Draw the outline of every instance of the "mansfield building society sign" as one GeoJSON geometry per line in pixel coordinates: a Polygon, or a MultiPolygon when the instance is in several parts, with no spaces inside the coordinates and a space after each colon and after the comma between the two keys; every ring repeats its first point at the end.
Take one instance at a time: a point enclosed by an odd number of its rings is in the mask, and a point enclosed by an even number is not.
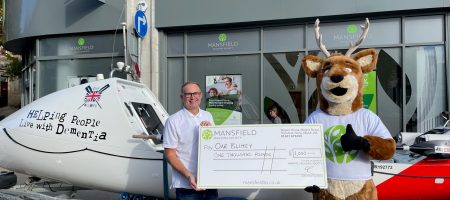
{"type": "Polygon", "coordinates": [[[210,42],[206,45],[208,45],[208,48],[210,48],[213,50],[230,50],[240,45],[238,41],[232,41],[228,40],[228,35],[225,33],[220,33],[217,37],[217,41],[213,42],[210,42]]]}
{"type": "Polygon", "coordinates": [[[190,54],[218,53],[228,52],[232,52],[236,53],[241,52],[254,52],[260,50],[260,33],[259,29],[246,29],[242,30],[235,30],[204,32],[196,32],[187,34],[187,53],[190,54]]]}
{"type": "Polygon", "coordinates": [[[70,50],[75,54],[89,53],[94,50],[94,45],[90,44],[86,44],[86,40],[82,37],[80,37],[79,39],[78,37],[76,44],[72,46],[70,46],[70,50]]]}

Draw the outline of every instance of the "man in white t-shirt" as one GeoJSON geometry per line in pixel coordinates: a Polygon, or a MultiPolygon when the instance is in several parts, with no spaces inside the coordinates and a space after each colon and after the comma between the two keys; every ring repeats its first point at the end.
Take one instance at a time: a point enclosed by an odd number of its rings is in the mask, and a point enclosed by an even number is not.
{"type": "Polygon", "coordinates": [[[197,170],[198,148],[198,136],[199,126],[207,126],[214,125],[213,119],[210,113],[199,108],[202,98],[202,93],[199,84],[195,82],[187,82],[182,86],[181,95],[184,108],[169,117],[165,124],[163,146],[164,144],[166,158],[173,169],[172,178],[172,187],[176,189],[176,193],[177,199],[182,200],[192,199],[199,200],[214,200],[218,199],[218,194],[217,189],[209,189],[205,190],[197,187],[197,170]]]}

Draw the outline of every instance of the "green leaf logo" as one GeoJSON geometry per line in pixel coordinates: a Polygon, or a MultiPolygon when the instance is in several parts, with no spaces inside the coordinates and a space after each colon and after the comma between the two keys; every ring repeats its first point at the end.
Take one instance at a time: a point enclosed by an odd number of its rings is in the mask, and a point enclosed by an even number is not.
{"type": "Polygon", "coordinates": [[[225,42],[227,39],[227,35],[225,33],[221,33],[220,35],[219,33],[218,40],[221,42],[225,42]]]}
{"type": "Polygon", "coordinates": [[[341,145],[340,141],[341,135],[345,134],[346,128],[344,125],[338,125],[330,127],[325,131],[324,137],[325,143],[325,152],[327,159],[333,162],[341,164],[342,163],[348,163],[355,159],[358,154],[359,151],[354,151],[344,152],[341,145]]]}
{"type": "Polygon", "coordinates": [[[77,42],[79,46],[81,46],[85,44],[85,39],[83,38],[78,38],[77,42]]]}
{"type": "Polygon", "coordinates": [[[202,133],[202,137],[204,140],[208,140],[212,139],[213,135],[213,132],[209,129],[205,129],[207,130],[203,130],[202,133]]]}
{"type": "Polygon", "coordinates": [[[354,24],[350,24],[352,25],[348,25],[347,28],[347,32],[352,34],[357,32],[358,30],[357,26],[354,24]]]}

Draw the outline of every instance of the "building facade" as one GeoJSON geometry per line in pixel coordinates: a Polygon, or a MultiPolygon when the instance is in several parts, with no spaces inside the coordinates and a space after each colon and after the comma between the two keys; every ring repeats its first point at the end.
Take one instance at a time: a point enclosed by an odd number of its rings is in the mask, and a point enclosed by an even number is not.
{"type": "Polygon", "coordinates": [[[366,89],[364,97],[364,105],[379,115],[394,136],[401,131],[426,131],[442,123],[439,113],[449,109],[448,84],[449,69],[448,56],[448,30],[450,1],[375,1],[300,1],[296,0],[276,1],[216,1],[196,0],[188,1],[166,0],[156,0],[155,7],[156,27],[160,33],[160,97],[170,114],[180,108],[179,89],[182,83],[187,80],[196,81],[206,90],[210,84],[208,77],[220,76],[224,75],[238,77],[241,85],[241,99],[242,123],[270,123],[269,108],[275,104],[281,111],[283,123],[302,123],[308,115],[318,107],[315,80],[307,78],[301,67],[301,60],[306,54],[322,55],[316,44],[313,27],[316,17],[320,19],[321,31],[325,45],[330,52],[344,52],[348,49],[349,43],[356,40],[361,33],[359,26],[364,24],[365,17],[370,19],[370,30],[368,36],[359,49],[375,48],[379,54],[377,69],[365,78],[366,89]]]}
{"type": "Polygon", "coordinates": [[[449,89],[448,85],[449,69],[448,39],[450,0],[403,0],[393,1],[383,0],[375,1],[365,0],[319,1],[295,0],[271,1],[265,0],[230,1],[206,0],[127,0],[73,0],[65,1],[39,0],[5,0],[5,47],[9,50],[22,55],[24,62],[22,81],[22,105],[26,104],[49,93],[81,83],[82,78],[92,82],[96,74],[103,73],[106,78],[117,61],[124,61],[123,41],[121,23],[126,22],[128,51],[126,55],[131,65],[139,63],[141,74],[141,81],[153,90],[171,115],[182,106],[179,98],[181,85],[187,80],[199,82],[204,91],[204,99],[210,98],[205,90],[225,81],[219,77],[232,76],[240,91],[239,110],[242,124],[270,123],[269,107],[278,106],[283,123],[300,123],[317,108],[315,80],[307,78],[300,65],[303,56],[309,54],[322,55],[315,43],[313,28],[314,22],[319,17],[324,42],[329,51],[346,51],[350,42],[355,40],[361,33],[360,27],[366,18],[370,19],[370,33],[359,49],[374,48],[380,53],[377,69],[366,77],[365,105],[380,117],[394,135],[401,131],[426,131],[442,123],[438,113],[449,109],[449,89]],[[138,40],[133,29],[134,14],[143,1],[148,6],[145,10],[149,27],[147,36],[138,40]]]}
{"type": "Polygon", "coordinates": [[[94,81],[97,74],[104,74],[106,78],[117,61],[123,61],[124,57],[122,33],[120,23],[125,21],[126,12],[123,1],[118,0],[112,1],[67,1],[5,0],[4,5],[4,32],[5,48],[17,54],[22,55],[23,63],[21,88],[22,92],[22,106],[52,92],[76,85],[83,81],[94,81]]]}

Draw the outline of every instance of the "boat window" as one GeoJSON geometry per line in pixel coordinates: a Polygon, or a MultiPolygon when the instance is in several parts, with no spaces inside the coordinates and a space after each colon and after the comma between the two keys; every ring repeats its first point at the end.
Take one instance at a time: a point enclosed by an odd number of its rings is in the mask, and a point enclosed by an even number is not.
{"type": "MultiPolygon", "coordinates": [[[[137,103],[133,102],[132,105],[139,117],[142,123],[146,130],[147,130],[148,134],[158,136],[162,136],[163,130],[163,125],[155,112],[155,111],[151,105],[147,104],[137,103]]],[[[160,141],[152,140],[156,144],[158,144],[162,142],[160,141]]]]}

